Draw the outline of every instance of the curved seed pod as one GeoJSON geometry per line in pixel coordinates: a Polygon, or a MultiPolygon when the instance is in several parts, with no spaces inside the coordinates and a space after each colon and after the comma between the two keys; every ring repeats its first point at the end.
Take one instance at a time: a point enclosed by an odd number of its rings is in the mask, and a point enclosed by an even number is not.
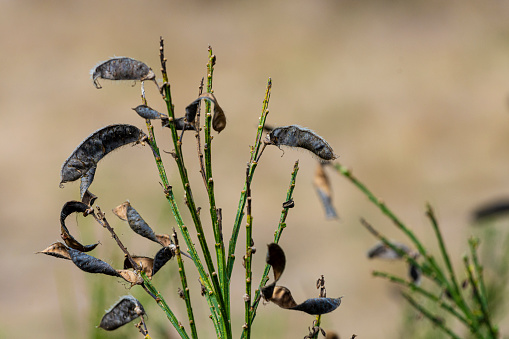
{"type": "Polygon", "coordinates": [[[152,80],[157,83],[155,79],[155,75],[152,70],[152,69],[142,62],[128,57],[116,57],[99,64],[91,71],[94,84],[97,89],[102,88],[97,80],[100,78],[110,80],[137,80],[139,81],[152,80]]]}
{"type": "MultiPolygon", "coordinates": [[[[376,258],[394,260],[401,259],[402,255],[391,248],[387,246],[382,242],[379,242],[373,247],[368,251],[368,258],[376,258]]],[[[401,243],[393,242],[392,243],[395,247],[408,254],[410,253],[410,249],[405,245],[401,243]]]]}
{"type": "Polygon", "coordinates": [[[173,250],[169,247],[162,247],[157,253],[154,258],[152,273],[152,276],[156,274],[174,255],[174,254],[173,250]]]}
{"type": "Polygon", "coordinates": [[[320,136],[309,129],[296,125],[287,126],[274,128],[267,136],[265,140],[266,143],[278,146],[300,147],[310,151],[324,161],[330,161],[335,159],[338,157],[334,152],[331,146],[320,136]]]}
{"type": "Polygon", "coordinates": [[[289,289],[285,287],[281,286],[275,286],[273,290],[272,296],[268,299],[277,305],[282,308],[289,309],[293,308],[297,306],[298,306],[293,297],[289,289]]]}
{"type": "Polygon", "coordinates": [[[223,110],[219,105],[215,96],[211,93],[205,93],[200,96],[190,104],[186,108],[186,112],[185,117],[188,123],[194,122],[199,104],[200,100],[206,100],[214,104],[214,115],[212,121],[212,125],[213,129],[219,133],[225,128],[226,124],[226,118],[223,110]]]}
{"type": "Polygon", "coordinates": [[[132,143],[138,143],[146,136],[141,130],[134,126],[126,124],[108,125],[107,126],[95,132],[85,139],[72,153],[64,163],[61,170],[61,184],[67,182],[74,181],[82,177],[94,167],[96,167],[98,162],[105,156],[112,151],[122,146],[132,143]]]}
{"type": "Polygon", "coordinates": [[[71,248],[69,252],[71,259],[76,266],[82,270],[89,273],[98,273],[112,276],[121,277],[119,273],[108,264],[105,262],[82,252],[71,248]]]}
{"type": "Polygon", "coordinates": [[[97,167],[93,166],[81,177],[80,190],[80,196],[83,201],[85,195],[93,181],[97,167]]]}
{"type": "Polygon", "coordinates": [[[167,118],[167,115],[161,113],[145,105],[140,105],[135,108],[131,109],[135,110],[138,115],[145,119],[160,119],[167,118]]]}
{"type": "Polygon", "coordinates": [[[110,310],[108,310],[101,320],[99,327],[109,331],[114,330],[132,321],[140,316],[145,315],[145,311],[141,303],[135,298],[129,295],[126,295],[121,298],[110,310]]]}
{"type": "Polygon", "coordinates": [[[71,259],[67,246],[60,242],[56,242],[45,249],[36,253],[41,253],[53,256],[64,259],[68,259],[69,260],[71,259]]]}
{"type": "Polygon", "coordinates": [[[76,240],[70,233],[68,229],[65,224],[65,220],[70,214],[75,213],[86,213],[90,206],[78,201],[70,201],[66,202],[62,208],[60,217],[61,231],[61,236],[64,241],[66,245],[73,249],[83,252],[87,252],[93,250],[99,243],[94,244],[90,245],[83,245],[76,240]]]}
{"type": "Polygon", "coordinates": [[[340,306],[342,297],[338,298],[312,298],[307,300],[302,303],[290,308],[296,310],[302,311],[309,314],[314,315],[319,315],[329,313],[336,309],[340,306]]]}
{"type": "Polygon", "coordinates": [[[268,249],[266,259],[266,263],[272,266],[274,274],[274,278],[277,283],[282,274],[284,270],[286,264],[286,260],[284,252],[279,245],[275,243],[268,244],[268,249]]]}
{"type": "Polygon", "coordinates": [[[125,202],[127,203],[126,210],[126,215],[128,223],[132,230],[139,235],[144,237],[155,242],[159,243],[154,232],[150,227],[143,219],[137,211],[131,206],[129,202],[125,202]]]}
{"type": "Polygon", "coordinates": [[[332,191],[331,187],[330,182],[323,168],[324,164],[320,162],[315,172],[315,175],[313,180],[313,184],[316,190],[325,209],[327,219],[337,219],[338,217],[333,205],[332,204],[332,191]]]}
{"type": "MultiPolygon", "coordinates": [[[[132,258],[141,268],[143,272],[145,272],[148,277],[151,277],[153,274],[154,259],[150,258],[151,257],[137,256],[132,256],[132,258]]],[[[124,261],[124,269],[131,269],[133,268],[129,259],[126,257],[124,261]]]]}
{"type": "Polygon", "coordinates": [[[94,194],[87,190],[86,190],[82,198],[82,202],[89,206],[92,206],[97,198],[94,194]]]}

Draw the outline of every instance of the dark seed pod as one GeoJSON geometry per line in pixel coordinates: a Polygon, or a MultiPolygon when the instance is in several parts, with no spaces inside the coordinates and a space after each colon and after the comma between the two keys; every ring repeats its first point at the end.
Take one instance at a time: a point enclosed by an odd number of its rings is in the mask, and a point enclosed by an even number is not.
{"type": "MultiPolygon", "coordinates": [[[[391,248],[387,246],[382,242],[379,242],[373,247],[369,250],[367,254],[368,258],[376,258],[394,260],[402,258],[402,255],[391,248]]],[[[401,243],[392,242],[393,245],[404,253],[409,254],[411,250],[407,246],[401,243]]]]}
{"type": "Polygon", "coordinates": [[[155,275],[174,255],[174,254],[173,250],[169,247],[162,247],[157,253],[154,258],[152,273],[152,275],[155,275]]]}
{"type": "Polygon", "coordinates": [[[69,254],[67,246],[60,242],[56,242],[47,248],[42,251],[36,253],[41,253],[53,256],[59,258],[66,259],[70,260],[71,258],[69,254]]]}
{"type": "Polygon", "coordinates": [[[331,187],[330,182],[324,170],[322,163],[319,163],[314,175],[313,184],[324,207],[327,219],[337,219],[338,217],[333,205],[332,204],[332,191],[331,187]]]}
{"type": "Polygon", "coordinates": [[[268,245],[267,257],[266,258],[266,263],[272,266],[274,274],[274,278],[277,283],[282,274],[285,268],[286,260],[284,252],[279,245],[275,243],[272,243],[268,245]]]}
{"type": "Polygon", "coordinates": [[[89,206],[81,202],[77,201],[68,201],[62,208],[60,217],[61,231],[61,236],[64,241],[66,245],[73,249],[83,252],[87,252],[93,250],[99,243],[94,244],[90,245],[83,245],[74,238],[70,233],[65,223],[65,219],[72,213],[85,213],[89,208],[89,206]]]}
{"type": "Polygon", "coordinates": [[[129,202],[125,202],[127,203],[126,215],[128,223],[132,230],[139,235],[144,237],[155,242],[159,243],[155,233],[150,227],[143,219],[139,213],[131,206],[129,202]]]}
{"type": "Polygon", "coordinates": [[[224,112],[217,102],[215,96],[211,93],[205,93],[200,96],[190,104],[186,108],[186,112],[185,117],[188,123],[193,123],[196,117],[197,111],[199,104],[200,100],[206,100],[214,104],[214,115],[212,121],[212,125],[213,129],[219,133],[225,128],[226,124],[226,118],[224,112]]]}
{"type": "MultiPolygon", "coordinates": [[[[186,122],[185,117],[179,117],[181,118],[174,119],[175,129],[178,130],[195,130],[196,132],[196,128],[193,124],[186,122]]],[[[165,127],[170,128],[169,122],[169,118],[162,118],[162,126],[165,127]]]]}
{"type": "Polygon", "coordinates": [[[336,309],[340,306],[342,297],[338,298],[313,298],[309,299],[298,305],[291,308],[291,309],[296,310],[302,311],[309,314],[314,315],[319,315],[329,313],[336,309]]]}
{"type": "Polygon", "coordinates": [[[129,295],[126,295],[121,298],[110,310],[108,310],[101,320],[99,327],[109,331],[114,330],[126,324],[143,315],[145,315],[145,311],[141,303],[135,298],[129,295]]]}
{"type": "Polygon", "coordinates": [[[477,222],[493,218],[509,215],[509,199],[505,199],[503,200],[499,200],[491,202],[480,207],[473,212],[473,219],[477,222]]]}
{"type": "Polygon", "coordinates": [[[134,126],[125,124],[107,126],[95,132],[85,139],[72,153],[64,163],[61,170],[61,184],[82,178],[81,194],[82,198],[92,182],[96,167],[99,161],[110,152],[122,146],[132,143],[138,143],[146,136],[141,130],[134,126]]]}
{"type": "Polygon", "coordinates": [[[335,159],[338,157],[334,152],[331,146],[320,136],[308,129],[297,125],[289,125],[291,126],[278,127],[272,130],[267,136],[265,143],[280,146],[298,147],[306,149],[310,151],[324,161],[330,161],[335,159]]]}
{"type": "Polygon", "coordinates": [[[89,273],[98,273],[113,276],[120,277],[119,273],[108,264],[105,262],[82,252],[71,248],[69,252],[71,259],[76,266],[82,270],[89,273]]]}
{"type": "Polygon", "coordinates": [[[91,71],[94,84],[98,89],[102,88],[97,80],[100,78],[110,80],[136,80],[140,81],[151,80],[155,81],[155,75],[152,70],[152,69],[142,62],[128,57],[117,57],[101,63],[91,71]]]}
{"type": "Polygon", "coordinates": [[[167,115],[161,113],[145,105],[140,105],[135,108],[132,109],[135,110],[138,115],[145,119],[160,119],[167,118],[167,115]]]}
{"type": "Polygon", "coordinates": [[[88,189],[92,183],[95,175],[96,170],[97,166],[93,166],[81,177],[80,190],[80,196],[83,200],[88,189]]]}
{"type": "Polygon", "coordinates": [[[97,198],[94,194],[87,190],[86,190],[82,198],[82,202],[89,206],[93,206],[94,203],[97,198]]]}
{"type": "Polygon", "coordinates": [[[410,264],[408,273],[411,280],[415,285],[420,285],[422,272],[421,271],[418,267],[412,264],[410,264]]]}

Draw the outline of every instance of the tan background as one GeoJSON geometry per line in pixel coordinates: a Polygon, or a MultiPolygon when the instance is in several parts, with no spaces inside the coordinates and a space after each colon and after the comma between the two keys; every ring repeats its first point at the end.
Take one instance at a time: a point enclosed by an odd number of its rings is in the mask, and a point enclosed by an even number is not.
{"type": "MultiPolygon", "coordinates": [[[[60,165],[86,136],[109,123],[145,124],[129,109],[139,104],[139,84],[102,82],[103,90],[94,89],[88,73],[95,64],[112,56],[128,56],[145,61],[158,73],[158,36],[165,37],[169,71],[175,107],[179,113],[196,97],[198,82],[205,73],[208,43],[218,57],[213,88],[228,117],[228,128],[214,139],[214,169],[218,205],[223,208],[225,235],[229,236],[268,76],[274,81],[268,124],[275,125],[299,124],[313,129],[328,140],[345,163],[435,250],[432,234],[423,212],[426,200],[434,205],[457,268],[471,232],[470,211],[481,202],[509,195],[508,167],[509,5],[503,1],[448,1],[362,1],[221,1],[215,2],[129,1],[1,1],[0,6],[0,117],[3,145],[0,149],[1,225],[0,248],[0,338],[85,338],[95,330],[89,314],[95,314],[89,292],[94,280],[112,284],[117,291],[103,298],[108,306],[128,290],[113,278],[89,277],[66,262],[34,253],[59,240],[58,217],[63,202],[78,198],[78,184],[67,184],[63,190],[58,188],[60,165]]],[[[358,223],[362,215],[391,238],[405,240],[352,185],[329,170],[340,222],[326,221],[311,183],[316,161],[306,152],[287,150],[284,156],[274,147],[265,152],[253,182],[254,234],[257,249],[254,278],[258,282],[266,247],[277,224],[293,161],[300,159],[301,168],[295,194],[296,208],[291,211],[281,243],[289,259],[281,284],[290,287],[298,302],[316,295],[315,280],[324,273],[329,296],[345,296],[339,310],[324,317],[324,327],[339,332],[345,339],[355,332],[361,338],[410,337],[398,332],[404,303],[387,282],[370,277],[371,269],[385,269],[405,275],[404,265],[367,261],[365,251],[376,242],[358,223]]],[[[109,210],[128,198],[158,232],[168,232],[174,224],[162,195],[149,149],[138,146],[115,152],[100,164],[92,189],[116,229],[128,227],[114,219],[109,210]]],[[[253,337],[289,338],[304,337],[313,317],[268,305],[260,307],[253,337]]],[[[120,265],[109,256],[115,249],[109,237],[88,219],[79,218],[79,228],[70,217],[71,233],[89,242],[101,239],[103,244],[97,254],[114,265],[120,265]]],[[[243,271],[238,259],[233,284],[234,329],[237,337],[243,322],[243,271]]],[[[194,136],[186,136],[187,161],[200,205],[206,206],[194,156],[194,136]]],[[[155,278],[153,283],[168,291],[169,302],[183,304],[174,296],[179,280],[155,278]]],[[[126,243],[138,253],[149,254],[156,250],[143,240],[126,237],[126,243]]],[[[146,85],[150,105],[163,111],[163,104],[151,84],[146,85]]],[[[148,301],[149,323],[165,322],[155,304],[148,301]]],[[[206,304],[197,296],[194,303],[198,316],[207,316],[206,304]]],[[[171,150],[168,137],[156,127],[162,149],[171,150]]],[[[212,334],[212,325],[202,318],[200,332],[212,334]]],[[[176,177],[174,162],[165,156],[169,176],[176,177]]],[[[175,263],[165,268],[168,276],[177,275],[175,263]]],[[[180,307],[178,313],[185,323],[185,315],[180,307]]],[[[141,337],[129,328],[130,337],[141,337]]],[[[508,335],[507,317],[503,332],[508,335]]],[[[245,243],[242,231],[238,243],[245,243]]]]}

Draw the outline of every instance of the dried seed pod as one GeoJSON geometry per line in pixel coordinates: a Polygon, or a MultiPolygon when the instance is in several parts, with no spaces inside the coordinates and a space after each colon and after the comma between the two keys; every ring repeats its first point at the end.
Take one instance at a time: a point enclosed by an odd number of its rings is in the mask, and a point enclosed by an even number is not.
{"type": "Polygon", "coordinates": [[[71,260],[71,259],[67,246],[60,242],[56,242],[45,249],[36,253],[41,253],[57,257],[59,258],[71,260]]]}
{"type": "Polygon", "coordinates": [[[331,187],[330,182],[324,170],[324,165],[320,162],[317,167],[313,181],[313,184],[316,190],[325,209],[327,219],[337,219],[338,217],[333,205],[332,204],[332,191],[331,187]]]}
{"type": "Polygon", "coordinates": [[[114,330],[126,324],[143,315],[145,315],[145,311],[141,303],[137,299],[130,295],[126,295],[121,298],[112,308],[108,310],[101,320],[99,327],[109,331],[114,330]]]}
{"type": "Polygon", "coordinates": [[[70,255],[71,259],[76,266],[82,270],[89,273],[98,273],[113,276],[120,277],[119,273],[108,264],[105,262],[82,252],[71,248],[68,250],[70,255]]]}
{"type": "Polygon", "coordinates": [[[150,67],[149,67],[143,62],[127,57],[116,57],[99,64],[91,72],[93,81],[96,88],[100,89],[101,87],[97,80],[100,78],[110,80],[133,80],[138,81],[153,80],[156,84],[155,75],[150,67]]]}
{"type": "Polygon", "coordinates": [[[291,309],[296,310],[302,311],[309,314],[314,315],[319,315],[329,313],[336,309],[340,306],[342,297],[337,298],[312,298],[307,300],[302,303],[291,308],[291,309]]]}
{"type": "Polygon", "coordinates": [[[174,255],[174,254],[173,250],[169,247],[162,247],[157,253],[154,258],[153,264],[152,275],[155,275],[174,255]]]}
{"type": "Polygon", "coordinates": [[[287,126],[274,128],[267,136],[264,143],[275,145],[278,147],[282,146],[297,147],[303,148],[309,150],[317,156],[323,161],[330,161],[335,159],[338,157],[334,152],[331,146],[320,136],[309,129],[296,125],[287,126]]]}
{"type": "MultiPolygon", "coordinates": [[[[150,258],[151,257],[139,256],[132,256],[132,259],[140,266],[142,271],[150,278],[153,274],[154,259],[150,258]]],[[[126,257],[124,261],[124,269],[131,269],[133,268],[129,258],[126,257]]]]}
{"type": "Polygon", "coordinates": [[[82,198],[93,179],[98,162],[105,156],[112,151],[122,146],[133,143],[138,143],[146,136],[141,130],[134,126],[126,124],[120,124],[107,126],[95,132],[85,139],[72,153],[64,163],[61,170],[61,184],[82,178],[81,194],[82,198]]]}
{"type": "Polygon", "coordinates": [[[158,241],[163,247],[174,246],[174,245],[173,241],[172,241],[170,236],[166,234],[162,234],[160,235],[156,235],[156,237],[158,241]]]}
{"type": "MultiPolygon", "coordinates": [[[[181,118],[174,119],[173,122],[175,125],[175,129],[178,130],[195,130],[196,132],[196,128],[193,124],[186,122],[185,117],[179,117],[181,118]]],[[[169,118],[162,118],[162,126],[165,127],[170,128],[169,122],[169,118]]]]}
{"type": "Polygon", "coordinates": [[[131,109],[135,110],[138,115],[145,119],[160,119],[167,118],[167,115],[161,113],[145,105],[140,105],[135,108],[131,109]]]}
{"type": "Polygon", "coordinates": [[[125,202],[113,209],[112,210],[113,213],[122,220],[125,221],[127,221],[127,207],[130,203],[127,201],[125,202]]]}
{"type": "Polygon", "coordinates": [[[282,274],[285,268],[286,260],[284,252],[279,245],[275,243],[268,244],[268,249],[266,259],[266,263],[272,266],[274,274],[274,278],[277,283],[282,274]]]}
{"type": "Polygon", "coordinates": [[[62,208],[60,216],[61,232],[61,236],[64,241],[70,248],[78,250],[82,252],[87,252],[93,250],[99,243],[94,244],[90,245],[83,245],[74,238],[70,233],[65,223],[65,219],[72,213],[85,213],[89,208],[89,206],[81,202],[77,201],[70,201],[66,202],[62,208]]]}
{"type": "MultiPolygon", "coordinates": [[[[368,251],[368,258],[376,258],[394,260],[402,258],[402,255],[386,245],[382,242],[379,242],[373,247],[368,251]]],[[[395,247],[408,254],[410,253],[410,249],[404,244],[395,242],[391,242],[395,247]]]]}
{"type": "Polygon", "coordinates": [[[212,93],[204,93],[186,107],[186,112],[185,117],[188,123],[193,123],[195,119],[200,100],[206,100],[214,104],[214,113],[212,121],[212,125],[213,129],[219,133],[225,128],[226,124],[226,118],[224,112],[217,102],[217,100],[212,93]]]}
{"type": "Polygon", "coordinates": [[[133,286],[135,285],[139,285],[143,284],[144,280],[143,279],[140,275],[135,272],[128,270],[125,269],[121,270],[117,270],[118,275],[128,282],[133,286]]]}
{"type": "Polygon", "coordinates": [[[501,200],[494,201],[477,208],[473,213],[473,217],[474,221],[478,222],[484,220],[509,215],[509,199],[503,199],[501,200]]]}
{"type": "Polygon", "coordinates": [[[97,198],[94,194],[87,190],[86,190],[82,198],[82,202],[87,205],[90,206],[92,206],[97,198]]]}
{"type": "Polygon", "coordinates": [[[267,300],[271,301],[277,305],[282,308],[288,309],[292,309],[297,306],[298,306],[293,297],[289,289],[285,287],[281,286],[274,286],[272,293],[272,295],[267,300]]]}
{"type": "Polygon", "coordinates": [[[150,227],[143,219],[139,213],[131,206],[129,202],[125,202],[127,203],[126,210],[126,215],[128,223],[132,230],[139,235],[144,237],[155,242],[159,243],[155,233],[150,227]]]}
{"type": "Polygon", "coordinates": [[[409,265],[409,269],[408,273],[411,280],[416,286],[420,285],[422,273],[420,269],[417,266],[410,263],[409,265]]]}
{"type": "Polygon", "coordinates": [[[80,196],[83,200],[88,191],[88,189],[92,183],[95,176],[96,168],[98,167],[94,166],[93,166],[81,177],[80,188],[80,196]]]}

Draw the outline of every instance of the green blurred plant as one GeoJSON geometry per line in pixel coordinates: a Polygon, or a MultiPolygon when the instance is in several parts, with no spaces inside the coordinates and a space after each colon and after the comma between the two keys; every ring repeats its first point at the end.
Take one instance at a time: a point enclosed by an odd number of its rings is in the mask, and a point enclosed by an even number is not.
{"type": "Polygon", "coordinates": [[[468,333],[476,338],[495,338],[499,337],[498,328],[492,321],[494,304],[489,304],[490,296],[484,280],[483,268],[480,264],[478,256],[479,238],[471,237],[468,241],[469,253],[463,256],[464,271],[467,278],[466,282],[460,283],[454,270],[451,259],[448,254],[435,214],[431,206],[427,205],[426,212],[439,246],[441,256],[444,264],[440,265],[437,259],[417,237],[411,229],[405,225],[385,203],[374,195],[363,183],[356,178],[348,168],[337,163],[333,166],[337,172],[345,177],[359,189],[385,216],[389,218],[417,249],[417,254],[407,251],[389,240],[365,220],[361,219],[362,225],[388,248],[406,261],[410,267],[433,283],[435,287],[425,288],[420,286],[417,279],[410,279],[399,277],[385,272],[373,271],[374,276],[384,278],[403,287],[402,295],[404,299],[424,317],[433,323],[432,324],[452,338],[462,338],[446,319],[455,318],[467,329],[468,333]],[[441,314],[447,314],[446,318],[441,314]]]}

